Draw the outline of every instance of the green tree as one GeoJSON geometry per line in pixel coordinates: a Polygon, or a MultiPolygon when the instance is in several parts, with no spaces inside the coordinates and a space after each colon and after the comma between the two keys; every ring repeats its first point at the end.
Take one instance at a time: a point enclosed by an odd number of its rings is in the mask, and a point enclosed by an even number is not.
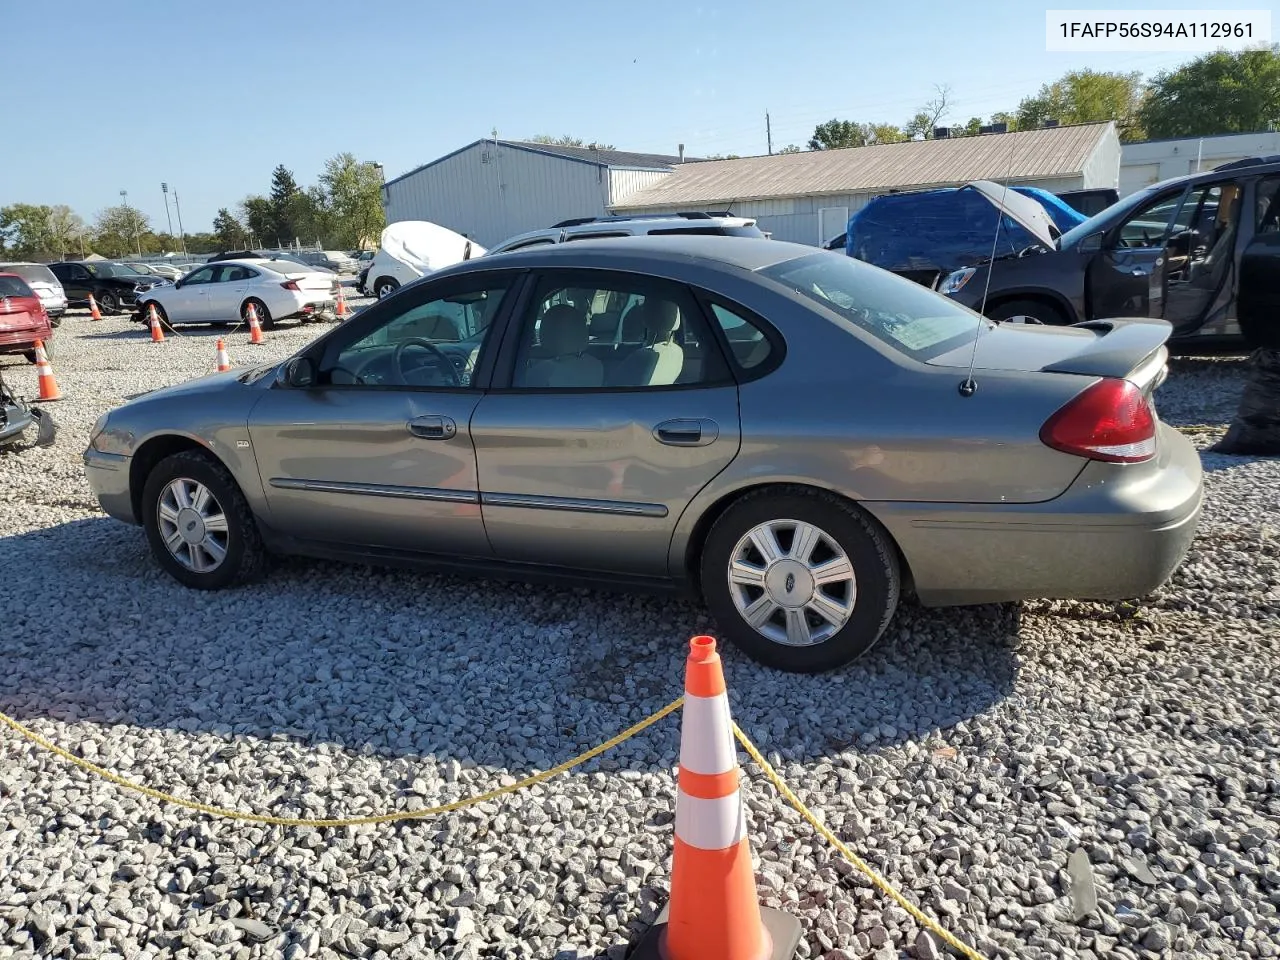
{"type": "Polygon", "coordinates": [[[867,145],[901,142],[910,139],[906,131],[892,124],[864,124],[867,145]]]}
{"type": "Polygon", "coordinates": [[[902,128],[904,139],[932,139],[934,130],[945,116],[949,108],[950,88],[946,86],[935,86],[937,95],[922,106],[902,128]]]}
{"type": "Polygon", "coordinates": [[[269,198],[258,195],[249,195],[241,201],[239,219],[249,234],[249,242],[264,246],[271,246],[277,243],[274,212],[269,198]]]}
{"type": "Polygon", "coordinates": [[[867,131],[864,125],[851,121],[834,118],[816,126],[813,135],[807,145],[811,151],[865,146],[867,142],[867,131]]]}
{"type": "Polygon", "coordinates": [[[1146,98],[1138,111],[1138,117],[1146,135],[1155,138],[1199,136],[1267,130],[1280,120],[1280,44],[1268,48],[1229,52],[1221,51],[1204,55],[1174,70],[1160,73],[1152,78],[1146,98]]]}
{"type": "Polygon", "coordinates": [[[1007,132],[1013,132],[1019,129],[1017,115],[1006,111],[999,111],[992,114],[988,123],[995,124],[1004,123],[1007,127],[1007,132]]]}
{"type": "MultiPolygon", "coordinates": [[[[186,235],[186,247],[188,252],[192,254],[203,254],[220,252],[230,248],[221,244],[216,234],[211,232],[201,232],[186,235]]],[[[224,209],[219,211],[230,217],[229,213],[224,209]]]]}
{"type": "Polygon", "coordinates": [[[351,153],[343,152],[329,159],[319,179],[326,201],[325,208],[332,218],[327,240],[342,249],[357,248],[369,242],[376,242],[386,224],[381,192],[381,179],[378,169],[370,163],[359,163],[351,153]]]}
{"type": "Polygon", "coordinates": [[[273,170],[269,199],[271,211],[270,235],[284,243],[291,243],[297,235],[298,227],[293,218],[294,202],[300,191],[292,173],[281,164],[273,170]]]}
{"type": "Polygon", "coordinates": [[[802,152],[800,147],[794,144],[789,144],[781,148],[777,153],[781,155],[798,153],[802,152]]]}
{"type": "Polygon", "coordinates": [[[1064,124],[1086,123],[1114,120],[1124,139],[1141,139],[1142,133],[1138,112],[1144,95],[1140,72],[1102,72],[1085,69],[1068,72],[1052,83],[1043,85],[1037,94],[1023,99],[1017,107],[1018,127],[1023,130],[1040,127],[1046,119],[1055,119],[1064,124]]]}
{"type": "Polygon", "coordinates": [[[55,252],[64,258],[70,250],[76,250],[87,233],[86,226],[81,218],[66,204],[56,204],[49,207],[48,226],[48,234],[51,252],[55,252]]]}
{"type": "Polygon", "coordinates": [[[530,138],[529,142],[551,145],[582,147],[592,145],[602,150],[615,150],[614,145],[595,142],[589,144],[581,138],[568,135],[558,137],[546,134],[540,134],[530,138]]]}
{"type": "Polygon", "coordinates": [[[979,134],[982,121],[981,117],[971,117],[960,129],[964,136],[975,136],[979,134]]]}
{"type": "MultiPolygon", "coordinates": [[[[228,208],[224,207],[219,209],[213,221],[213,230],[212,237],[216,246],[215,252],[232,250],[243,247],[246,243],[244,226],[229,212],[228,208]]],[[[188,251],[196,252],[196,237],[203,235],[188,236],[188,251]]]]}
{"type": "Polygon", "coordinates": [[[50,220],[53,209],[46,205],[16,203],[0,208],[0,234],[7,256],[24,258],[53,252],[50,220]]]}
{"type": "Polygon", "coordinates": [[[127,256],[136,253],[140,247],[145,253],[154,243],[149,218],[136,208],[122,204],[103,209],[96,215],[92,233],[94,250],[107,258],[127,256]]]}

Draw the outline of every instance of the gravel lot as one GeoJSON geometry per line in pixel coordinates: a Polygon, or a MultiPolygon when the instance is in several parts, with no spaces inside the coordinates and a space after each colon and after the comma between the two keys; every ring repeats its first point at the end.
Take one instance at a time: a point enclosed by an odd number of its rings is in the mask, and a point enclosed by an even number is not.
{"type": "MultiPolygon", "coordinates": [[[[1280,462],[1206,456],[1208,502],[1198,542],[1173,582],[1138,608],[1051,602],[950,611],[901,610],[885,643],[858,665],[818,678],[774,674],[726,654],[734,716],[835,829],[929,912],[990,957],[1280,957],[1280,462]],[[1065,864],[1077,847],[1091,860],[1098,907],[1077,923],[1065,864]]],[[[338,816],[420,807],[490,788],[578,753],[678,696],[685,640],[708,626],[700,610],[682,602],[288,560],[261,587],[212,595],[183,590],[150,561],[142,533],[100,514],[78,460],[93,419],[130,395],[212,370],[216,330],[189,330],[152,345],[141,326],[71,314],[59,332],[55,371],[66,400],[50,406],[61,428],[55,447],[0,457],[1,709],[76,752],[148,784],[215,803],[291,815],[338,816]]],[[[652,919],[667,891],[678,724],[670,719],[586,768],[504,801],[427,821],[342,831],[288,830],[206,819],[120,791],[0,731],[0,957],[340,958],[621,957],[628,938],[652,919]]],[[[937,957],[933,941],[848,867],[752,771],[748,792],[762,899],[804,918],[803,957],[937,957]]],[[[1178,361],[1158,398],[1167,421],[1226,426],[1240,389],[1240,361],[1178,361]]],[[[324,328],[286,326],[255,349],[243,331],[226,334],[233,364],[284,356],[324,328]]],[[[35,371],[15,358],[0,360],[13,386],[34,395],[35,371]]]]}

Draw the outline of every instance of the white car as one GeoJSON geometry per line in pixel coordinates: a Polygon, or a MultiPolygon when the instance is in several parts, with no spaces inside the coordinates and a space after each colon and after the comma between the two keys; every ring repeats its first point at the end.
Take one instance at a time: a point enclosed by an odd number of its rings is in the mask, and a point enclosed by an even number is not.
{"type": "Polygon", "coordinates": [[[462,235],[437,224],[426,221],[398,221],[387,226],[382,233],[380,247],[369,265],[361,292],[383,299],[402,286],[434,271],[486,253],[485,249],[462,235]]]}
{"type": "Polygon", "coordinates": [[[150,305],[154,304],[161,320],[169,324],[190,323],[230,323],[239,319],[248,323],[250,304],[254,306],[263,328],[283,319],[336,319],[337,280],[334,274],[315,270],[288,260],[238,259],[220,261],[199,267],[173,284],[156,287],[139,296],[136,320],[146,323],[150,305]]]}
{"type": "Polygon", "coordinates": [[[182,271],[170,264],[154,262],[140,262],[126,261],[125,265],[145,275],[149,275],[172,281],[179,279],[182,275],[182,271]]]}
{"type": "Polygon", "coordinates": [[[694,211],[669,214],[650,214],[627,216],[605,216],[576,218],[562,221],[549,228],[526,232],[507,239],[489,250],[488,256],[535,246],[590,239],[629,236],[690,234],[740,236],[762,238],[771,235],[760,229],[755,218],[736,217],[726,213],[694,211]]]}

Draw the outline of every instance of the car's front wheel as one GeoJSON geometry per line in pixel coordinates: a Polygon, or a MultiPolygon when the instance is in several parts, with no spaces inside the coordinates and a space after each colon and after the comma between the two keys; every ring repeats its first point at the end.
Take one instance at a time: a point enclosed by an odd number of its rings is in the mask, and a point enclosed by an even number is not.
{"type": "Polygon", "coordinates": [[[381,277],[374,283],[374,291],[376,296],[379,300],[384,299],[396,291],[400,285],[398,281],[391,277],[381,277]]]}
{"type": "Polygon", "coordinates": [[[901,586],[896,550],[878,523],[846,501],[820,491],[800,488],[772,488],[749,493],[730,506],[713,525],[703,546],[700,574],[704,599],[727,639],[753,659],[765,665],[790,672],[814,673],[839,667],[865,654],[880,639],[896,608],[901,586]]]}
{"type": "Polygon", "coordinates": [[[180,583],[197,589],[214,590],[256,579],[266,571],[267,554],[250,507],[228,469],[208,454],[192,450],[171,455],[157,464],[146,480],[141,503],[142,519],[152,551],[159,564],[180,583]]]}
{"type": "Polygon", "coordinates": [[[986,311],[988,318],[997,322],[1027,323],[1060,326],[1067,324],[1068,320],[1059,309],[1044,301],[1031,299],[1011,300],[986,311]]]}
{"type": "Polygon", "coordinates": [[[105,290],[95,297],[95,301],[101,313],[108,315],[113,315],[120,312],[120,299],[115,293],[105,290]]]}

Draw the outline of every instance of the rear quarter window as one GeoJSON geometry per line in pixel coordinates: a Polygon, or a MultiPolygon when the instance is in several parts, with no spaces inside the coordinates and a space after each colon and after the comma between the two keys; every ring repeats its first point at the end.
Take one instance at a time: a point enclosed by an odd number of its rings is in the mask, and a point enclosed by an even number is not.
{"type": "Polygon", "coordinates": [[[30,287],[20,277],[8,276],[0,276],[0,297],[29,297],[34,295],[30,287]]]}
{"type": "Polygon", "coordinates": [[[0,264],[0,273],[10,273],[18,275],[28,282],[44,282],[56,286],[59,282],[54,273],[46,266],[34,264],[0,264]]]}

